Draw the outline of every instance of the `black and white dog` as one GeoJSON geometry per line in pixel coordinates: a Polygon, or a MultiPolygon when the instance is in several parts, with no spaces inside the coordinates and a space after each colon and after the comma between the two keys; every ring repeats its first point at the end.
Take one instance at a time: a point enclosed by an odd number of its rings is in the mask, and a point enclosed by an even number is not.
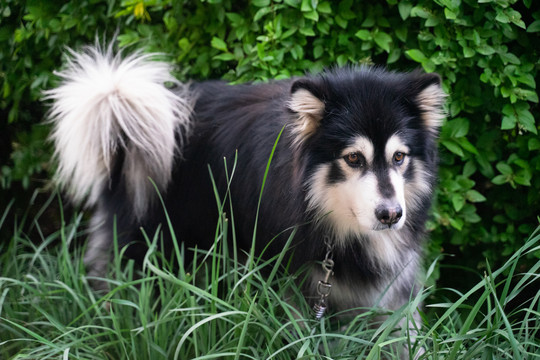
{"type": "MultiPolygon", "coordinates": [[[[236,173],[230,186],[237,240],[245,250],[251,247],[258,202],[266,166],[278,134],[284,129],[275,151],[266,182],[259,212],[256,251],[272,257],[280,252],[293,227],[297,227],[290,254],[294,268],[307,264],[312,270],[305,292],[307,298],[317,298],[317,284],[325,275],[320,266],[331,242],[333,262],[332,292],[325,303],[334,311],[377,305],[387,309],[397,309],[415,293],[425,224],[436,178],[437,154],[436,140],[443,117],[444,94],[436,74],[388,72],[379,68],[356,67],[328,70],[318,75],[260,84],[229,85],[221,81],[181,84],[171,76],[169,65],[141,52],[123,57],[96,45],[71,54],[66,67],[59,74],[61,84],[46,94],[52,101],[51,118],[58,162],[58,178],[72,199],[95,209],[92,221],[94,227],[85,259],[91,275],[104,276],[111,254],[114,226],[120,243],[126,244],[141,238],[140,227],[151,233],[165,222],[165,215],[152,180],[162,195],[177,238],[192,246],[207,247],[213,244],[218,215],[209,167],[221,196],[227,192],[227,173],[237,155],[236,173]],[[228,158],[228,170],[224,164],[223,158],[228,158]]],[[[134,258],[144,250],[131,246],[134,258]]]]}

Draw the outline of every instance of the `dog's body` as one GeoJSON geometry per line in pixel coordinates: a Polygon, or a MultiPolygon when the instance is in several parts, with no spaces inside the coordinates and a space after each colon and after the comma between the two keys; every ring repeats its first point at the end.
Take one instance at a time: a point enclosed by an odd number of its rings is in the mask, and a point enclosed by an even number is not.
{"type": "Polygon", "coordinates": [[[350,68],[328,71],[320,75],[263,84],[232,86],[215,81],[182,85],[174,80],[165,64],[137,54],[123,59],[99,48],[89,48],[84,53],[74,54],[66,70],[60,73],[64,83],[47,94],[54,102],[51,114],[55,128],[53,135],[59,161],[58,177],[76,202],[86,198],[88,205],[96,208],[86,259],[91,275],[103,276],[111,253],[114,226],[122,244],[141,239],[140,226],[151,233],[161,224],[166,226],[165,213],[150,178],[162,195],[177,238],[190,247],[208,248],[214,240],[218,211],[209,168],[223,201],[231,175],[230,191],[236,235],[241,247],[247,250],[251,247],[258,202],[267,163],[279,132],[284,129],[270,166],[258,215],[256,253],[269,257],[279,253],[294,227],[296,231],[290,250],[294,270],[306,264],[312,267],[305,291],[308,298],[317,298],[316,285],[324,276],[319,264],[328,250],[325,240],[333,245],[334,272],[328,306],[335,311],[377,305],[395,310],[414,295],[425,223],[435,181],[437,133],[442,119],[443,94],[438,76],[415,72],[407,74],[391,73],[380,69],[350,68]],[[177,83],[171,90],[163,82],[177,83]],[[234,176],[231,171],[236,156],[234,176]]]}

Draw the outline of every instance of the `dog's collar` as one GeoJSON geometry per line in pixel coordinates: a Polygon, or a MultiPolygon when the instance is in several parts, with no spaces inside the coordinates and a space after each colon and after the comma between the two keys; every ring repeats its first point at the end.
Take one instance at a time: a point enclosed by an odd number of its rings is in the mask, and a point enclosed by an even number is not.
{"type": "Polygon", "coordinates": [[[313,307],[315,313],[315,317],[318,321],[323,317],[327,309],[326,298],[330,295],[332,286],[330,282],[329,283],[330,277],[334,274],[333,270],[334,268],[333,251],[334,245],[333,241],[329,237],[325,237],[324,242],[326,246],[326,253],[325,258],[322,262],[322,269],[325,275],[323,280],[319,280],[317,286],[317,294],[319,295],[319,299],[313,307]]]}

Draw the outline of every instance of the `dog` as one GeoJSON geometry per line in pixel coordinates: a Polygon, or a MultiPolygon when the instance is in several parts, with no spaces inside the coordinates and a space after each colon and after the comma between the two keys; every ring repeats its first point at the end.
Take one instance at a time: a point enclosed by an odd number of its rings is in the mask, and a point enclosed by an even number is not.
{"type": "MultiPolygon", "coordinates": [[[[115,237],[124,245],[141,239],[140,227],[151,233],[167,223],[165,209],[172,222],[176,237],[188,247],[209,248],[213,243],[219,214],[214,188],[221,197],[229,191],[237,241],[241,249],[250,250],[257,216],[255,252],[269,258],[280,253],[292,230],[296,231],[290,247],[291,271],[307,266],[309,274],[303,290],[307,299],[334,312],[370,307],[376,304],[384,309],[398,309],[416,294],[425,228],[437,174],[437,138],[444,116],[443,105],[445,97],[439,75],[414,71],[406,73],[391,72],[379,67],[353,66],[329,69],[319,74],[265,83],[230,85],[222,81],[181,83],[171,75],[171,65],[151,54],[136,53],[125,55],[96,44],[77,52],[71,51],[66,66],[58,73],[60,84],[45,94],[51,102],[52,139],[58,164],[57,179],[72,200],[93,209],[92,228],[85,259],[89,275],[103,277],[112,255],[112,242],[115,237]],[[235,177],[229,179],[235,161],[235,177]],[[320,287],[331,284],[331,292],[320,287]]],[[[128,254],[136,259],[144,255],[144,248],[130,244],[128,254]]],[[[170,251],[173,245],[170,235],[165,247],[170,251]]]]}

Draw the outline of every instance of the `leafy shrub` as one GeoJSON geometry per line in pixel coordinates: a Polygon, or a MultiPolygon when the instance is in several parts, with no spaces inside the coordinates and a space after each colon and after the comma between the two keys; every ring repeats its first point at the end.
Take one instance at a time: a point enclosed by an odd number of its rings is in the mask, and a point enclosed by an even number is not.
{"type": "MultiPolygon", "coordinates": [[[[53,71],[60,67],[62,55],[67,45],[74,47],[94,41],[96,34],[107,36],[113,34],[116,28],[114,20],[115,2],[99,2],[90,0],[76,1],[65,3],[58,1],[30,1],[0,0],[0,78],[1,82],[0,113],[0,147],[0,185],[2,189],[22,188],[27,189],[43,185],[36,179],[43,179],[50,168],[49,162],[51,150],[49,145],[44,143],[48,130],[42,123],[46,109],[40,101],[42,90],[51,87],[54,78],[53,71]]],[[[11,193],[2,193],[0,199],[9,200],[11,193]]]]}
{"type": "MultiPolygon", "coordinates": [[[[540,206],[540,167],[540,141],[536,119],[539,115],[536,83],[540,62],[540,8],[531,0],[422,0],[417,2],[393,0],[381,1],[254,0],[248,3],[229,0],[190,1],[154,0],[68,2],[64,5],[29,1],[24,6],[12,0],[3,0],[0,15],[0,61],[3,95],[0,105],[7,125],[6,139],[24,153],[35,148],[23,142],[26,132],[36,132],[44,110],[37,103],[41,89],[51,86],[52,71],[60,65],[60,58],[64,45],[76,47],[99,36],[109,36],[116,30],[122,47],[140,47],[169,54],[178,65],[178,76],[182,79],[222,78],[233,82],[262,81],[319,71],[327,66],[353,64],[383,64],[392,69],[406,70],[421,66],[425,71],[441,73],[444,88],[448,95],[448,119],[442,130],[440,182],[431,228],[430,254],[435,255],[443,251],[464,251],[472,264],[482,267],[484,256],[497,263],[520,247],[521,239],[536,227],[540,206]]],[[[42,157],[37,157],[43,167],[32,164],[32,158],[21,156],[20,162],[15,147],[8,149],[12,157],[2,169],[2,185],[8,189],[10,177],[19,181],[48,165],[42,157]]]]}

